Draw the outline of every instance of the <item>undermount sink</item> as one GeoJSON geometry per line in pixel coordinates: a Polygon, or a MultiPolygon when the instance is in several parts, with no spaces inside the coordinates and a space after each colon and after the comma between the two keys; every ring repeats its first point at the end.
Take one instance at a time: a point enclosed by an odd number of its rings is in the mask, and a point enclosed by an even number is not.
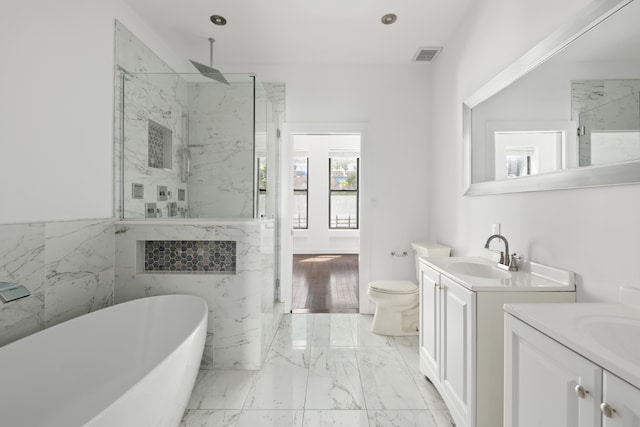
{"type": "Polygon", "coordinates": [[[451,263],[447,268],[452,272],[485,279],[508,279],[512,276],[509,272],[501,270],[496,267],[489,265],[475,262],[463,261],[457,261],[451,263]]]}
{"type": "Polygon", "coordinates": [[[592,318],[587,318],[582,325],[584,329],[593,339],[596,343],[621,357],[634,363],[640,367],[640,345],[637,339],[640,335],[640,320],[622,317],[612,316],[595,316],[592,318]]]}

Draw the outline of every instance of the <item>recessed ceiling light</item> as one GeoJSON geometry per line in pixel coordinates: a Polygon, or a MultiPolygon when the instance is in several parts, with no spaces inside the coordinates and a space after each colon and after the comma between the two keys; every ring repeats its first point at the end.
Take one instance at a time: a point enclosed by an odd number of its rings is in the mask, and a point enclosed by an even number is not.
{"type": "Polygon", "coordinates": [[[395,23],[397,20],[397,15],[393,14],[394,13],[390,13],[385,15],[381,18],[381,22],[386,25],[389,25],[395,23]]]}
{"type": "Polygon", "coordinates": [[[223,26],[226,25],[227,21],[223,16],[219,15],[212,15],[210,18],[211,22],[217,25],[223,26]]]}

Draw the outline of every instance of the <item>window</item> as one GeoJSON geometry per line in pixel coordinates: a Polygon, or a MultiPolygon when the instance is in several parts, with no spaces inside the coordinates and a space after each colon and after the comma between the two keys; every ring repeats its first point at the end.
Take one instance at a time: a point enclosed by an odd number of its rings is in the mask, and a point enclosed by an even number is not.
{"type": "Polygon", "coordinates": [[[294,229],[308,229],[308,171],[309,157],[294,157],[293,185],[294,191],[294,203],[293,226],[294,229]]]}
{"type": "Polygon", "coordinates": [[[359,157],[337,157],[333,156],[329,158],[329,229],[359,229],[359,157]]]}

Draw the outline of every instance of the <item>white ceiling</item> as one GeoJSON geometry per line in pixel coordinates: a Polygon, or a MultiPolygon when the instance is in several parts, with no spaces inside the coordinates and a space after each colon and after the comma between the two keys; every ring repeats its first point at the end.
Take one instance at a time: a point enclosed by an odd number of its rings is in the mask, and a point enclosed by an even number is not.
{"type": "Polygon", "coordinates": [[[165,41],[182,56],[209,64],[209,37],[215,38],[213,59],[214,67],[223,65],[324,63],[329,64],[409,64],[419,47],[443,46],[455,30],[473,0],[271,0],[124,0],[162,36],[165,41]],[[226,26],[214,26],[208,18],[213,14],[223,15],[228,22],[226,26]],[[399,17],[395,24],[383,25],[380,20],[386,13],[394,13],[399,17]]]}

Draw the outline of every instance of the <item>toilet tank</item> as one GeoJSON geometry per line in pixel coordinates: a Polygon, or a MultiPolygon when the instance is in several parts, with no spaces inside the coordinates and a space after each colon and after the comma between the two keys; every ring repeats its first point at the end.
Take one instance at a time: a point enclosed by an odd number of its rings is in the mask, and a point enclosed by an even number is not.
{"type": "Polygon", "coordinates": [[[451,248],[437,243],[429,242],[415,242],[411,244],[415,255],[416,277],[419,282],[419,257],[446,257],[450,256],[451,248]]]}

